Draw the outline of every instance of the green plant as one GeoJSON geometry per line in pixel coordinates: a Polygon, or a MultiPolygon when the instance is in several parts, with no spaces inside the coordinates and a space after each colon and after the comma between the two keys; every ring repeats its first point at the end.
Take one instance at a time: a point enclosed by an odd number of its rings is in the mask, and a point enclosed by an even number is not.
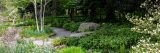
{"type": "Polygon", "coordinates": [[[80,43],[78,42],[79,38],[71,37],[67,37],[62,39],[62,44],[64,44],[70,46],[74,46],[80,43]]]}
{"type": "Polygon", "coordinates": [[[86,36],[79,38],[68,38],[68,40],[65,40],[64,43],[65,44],[69,46],[74,46],[72,45],[76,46],[80,46],[87,49],[93,49],[104,50],[102,51],[107,52],[114,51],[112,52],[119,51],[120,53],[119,49],[121,48],[122,50],[122,44],[124,44],[124,48],[127,49],[131,47],[132,45],[136,44],[138,40],[139,40],[141,36],[146,35],[144,34],[143,34],[131,31],[130,28],[131,28],[130,26],[126,26],[126,23],[125,25],[113,24],[104,24],[101,29],[94,32],[94,33],[87,36],[86,36]]]}
{"type": "Polygon", "coordinates": [[[129,52],[134,53],[148,53],[146,52],[151,53],[159,53],[160,51],[160,44],[157,42],[153,42],[155,43],[151,42],[151,38],[145,38],[143,37],[138,43],[138,44],[131,47],[131,51],[129,52]]]}
{"type": "Polygon", "coordinates": [[[139,12],[128,13],[126,16],[127,19],[134,24],[136,24],[136,27],[132,28],[132,30],[138,32],[143,33],[147,33],[153,35],[158,35],[156,36],[160,35],[160,29],[159,31],[160,26],[159,21],[160,23],[159,18],[160,20],[159,16],[160,18],[160,7],[159,9],[160,5],[159,1],[157,1],[145,0],[145,2],[141,4],[141,8],[145,8],[143,9],[147,10],[147,14],[146,12],[143,16],[141,14],[143,13],[139,12]],[[135,15],[138,14],[140,15],[135,15]]]}
{"type": "Polygon", "coordinates": [[[0,36],[4,35],[7,30],[8,26],[0,26],[0,36]]]}
{"type": "Polygon", "coordinates": [[[65,44],[69,46],[76,45],[79,43],[77,42],[79,38],[69,37],[60,37],[62,38],[57,38],[53,40],[52,44],[56,46],[62,45],[65,44]]]}
{"type": "Polygon", "coordinates": [[[17,45],[12,45],[14,46],[3,44],[2,42],[0,45],[0,53],[54,53],[55,51],[55,49],[49,46],[38,46],[34,44],[32,44],[34,43],[30,41],[28,42],[25,41],[17,43],[17,45]]]}
{"type": "Polygon", "coordinates": [[[123,43],[120,47],[120,53],[125,53],[125,45],[123,43]]]}
{"type": "Polygon", "coordinates": [[[57,38],[53,40],[52,44],[55,46],[63,45],[62,44],[63,38],[57,38]]]}
{"type": "Polygon", "coordinates": [[[66,23],[63,25],[63,29],[64,28],[68,30],[73,32],[77,31],[80,25],[80,23],[70,22],[72,23],[66,23]]]}
{"type": "Polygon", "coordinates": [[[20,18],[16,23],[17,28],[19,26],[29,26],[36,25],[35,19],[27,18],[24,19],[20,18]]]}
{"type": "Polygon", "coordinates": [[[44,38],[48,37],[52,35],[54,35],[54,34],[50,28],[49,26],[45,26],[45,30],[43,31],[37,32],[39,31],[37,31],[35,26],[24,26],[22,30],[21,35],[25,37],[37,37],[44,38]]]}
{"type": "Polygon", "coordinates": [[[71,22],[67,19],[69,18],[58,17],[54,17],[50,16],[52,17],[47,17],[45,20],[45,24],[48,25],[49,24],[53,27],[64,27],[62,26],[66,23],[68,23],[71,22]]]}
{"type": "Polygon", "coordinates": [[[86,50],[81,48],[82,47],[76,47],[72,46],[70,47],[64,48],[60,50],[57,51],[57,53],[87,53],[87,51],[86,50]]]}

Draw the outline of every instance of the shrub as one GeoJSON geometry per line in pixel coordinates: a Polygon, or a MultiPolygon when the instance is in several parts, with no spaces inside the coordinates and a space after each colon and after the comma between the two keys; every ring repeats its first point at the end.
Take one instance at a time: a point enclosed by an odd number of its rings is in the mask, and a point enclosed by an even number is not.
{"type": "Polygon", "coordinates": [[[63,38],[57,38],[55,39],[54,39],[52,43],[54,46],[58,46],[62,45],[63,38]]]}
{"type": "MultiPolygon", "coordinates": [[[[20,21],[15,25],[18,26],[29,26],[36,25],[35,19],[32,19],[29,18],[25,19],[25,21],[20,21]]],[[[21,20],[22,20],[22,19],[21,18],[21,20]]]]}
{"type": "Polygon", "coordinates": [[[52,27],[64,27],[62,26],[66,23],[68,23],[71,22],[67,19],[69,18],[64,18],[54,17],[49,17],[45,19],[45,24],[48,24],[46,25],[51,24],[52,27]]]}
{"type": "Polygon", "coordinates": [[[160,44],[158,42],[154,43],[151,42],[151,38],[145,38],[147,39],[142,38],[138,43],[137,45],[133,46],[132,47],[130,52],[133,53],[159,53],[160,51],[160,44]]]}
{"type": "Polygon", "coordinates": [[[47,46],[41,46],[41,47],[34,44],[32,43],[34,42],[28,42],[24,41],[23,43],[18,43],[18,44],[14,46],[6,45],[2,43],[0,45],[0,53],[54,53],[55,51],[55,49],[51,47],[47,46]]]}
{"type": "Polygon", "coordinates": [[[160,21],[158,20],[160,20],[159,16],[160,18],[160,7],[159,9],[160,5],[159,1],[157,1],[145,0],[145,2],[141,4],[141,8],[146,9],[144,10],[148,10],[144,12],[148,12],[146,13],[142,16],[136,15],[137,14],[143,14],[141,12],[137,12],[129,13],[126,15],[126,18],[131,22],[137,25],[137,26],[132,29],[134,31],[143,33],[147,33],[153,35],[158,35],[156,36],[160,35],[160,29],[159,31],[160,27],[160,23],[159,25],[160,21]]]}
{"type": "Polygon", "coordinates": [[[75,47],[74,46],[70,47],[64,48],[56,52],[59,53],[86,53],[88,52],[80,47],[75,47]]]}
{"type": "Polygon", "coordinates": [[[25,37],[41,37],[42,38],[49,37],[49,36],[54,34],[50,28],[48,27],[50,26],[45,26],[44,31],[40,31],[40,32],[37,31],[35,26],[24,26],[22,30],[21,35],[25,37]]]}
{"type": "Polygon", "coordinates": [[[8,26],[0,26],[0,36],[4,35],[7,30],[8,26]]]}
{"type": "Polygon", "coordinates": [[[137,41],[141,36],[141,34],[132,32],[126,29],[121,29],[117,31],[113,30],[115,31],[105,30],[100,30],[96,31],[96,33],[90,35],[82,38],[82,39],[79,40],[79,45],[86,48],[91,49],[119,49],[122,44],[126,45],[125,46],[125,47],[129,47],[137,42],[137,41]]]}
{"type": "Polygon", "coordinates": [[[80,46],[87,49],[94,49],[103,50],[104,52],[115,51],[113,52],[117,51],[115,52],[119,51],[120,53],[119,49],[121,48],[122,51],[124,49],[120,47],[124,45],[124,48],[128,49],[129,48],[133,45],[137,43],[137,42],[140,38],[142,36],[146,34],[143,34],[131,31],[130,28],[130,27],[123,25],[125,26],[121,25],[122,26],[111,24],[104,24],[101,29],[94,32],[94,33],[87,36],[86,36],[79,38],[66,38],[67,40],[64,41],[64,44],[71,46],[75,45],[76,46],[80,46]],[[70,41],[69,39],[71,39],[70,41]]]}
{"type": "Polygon", "coordinates": [[[63,29],[64,28],[68,30],[73,32],[77,31],[80,25],[80,23],[76,23],[72,22],[70,23],[66,23],[63,25],[63,29]]]}

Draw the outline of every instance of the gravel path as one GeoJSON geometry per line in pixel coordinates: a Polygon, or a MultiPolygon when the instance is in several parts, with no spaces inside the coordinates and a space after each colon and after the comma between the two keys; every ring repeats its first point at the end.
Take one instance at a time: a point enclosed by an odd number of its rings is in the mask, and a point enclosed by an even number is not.
{"type": "MultiPolygon", "coordinates": [[[[77,33],[73,33],[62,28],[51,28],[53,31],[54,32],[57,34],[53,37],[50,37],[44,40],[31,37],[32,38],[23,38],[25,41],[31,41],[35,44],[41,46],[53,46],[52,43],[54,39],[61,37],[78,37],[83,36],[87,34],[90,34],[92,32],[87,32],[77,33]]],[[[22,38],[20,35],[19,32],[21,32],[21,28],[14,28],[10,27],[9,27],[7,32],[6,30],[6,32],[1,38],[0,36],[0,40],[7,44],[12,45],[16,45],[17,44],[17,40],[19,39],[23,39],[22,38]]]]}

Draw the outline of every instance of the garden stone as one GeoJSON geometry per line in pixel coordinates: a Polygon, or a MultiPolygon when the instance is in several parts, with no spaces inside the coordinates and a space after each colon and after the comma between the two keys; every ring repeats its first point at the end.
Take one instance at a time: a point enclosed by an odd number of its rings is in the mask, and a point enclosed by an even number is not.
{"type": "Polygon", "coordinates": [[[99,29],[97,28],[101,26],[99,24],[90,22],[91,23],[84,23],[80,24],[79,28],[78,29],[79,32],[92,31],[97,30],[95,29],[99,29]]]}

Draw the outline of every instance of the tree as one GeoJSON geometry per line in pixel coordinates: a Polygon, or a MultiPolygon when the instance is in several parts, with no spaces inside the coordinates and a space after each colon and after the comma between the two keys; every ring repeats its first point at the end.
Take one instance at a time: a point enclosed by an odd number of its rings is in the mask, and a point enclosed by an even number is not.
{"type": "Polygon", "coordinates": [[[31,2],[34,3],[35,15],[37,28],[37,31],[42,31],[44,30],[44,20],[46,8],[46,5],[52,0],[35,0],[31,2]],[[37,12],[37,3],[40,3],[40,7],[39,16],[37,14],[38,10],[37,12]],[[39,30],[39,26],[38,17],[40,17],[40,28],[39,30]],[[44,5],[43,3],[44,1],[44,5]],[[40,30],[40,29],[41,29],[42,30],[40,30]]]}
{"type": "Polygon", "coordinates": [[[37,11],[37,0],[31,0],[31,1],[34,5],[35,14],[36,22],[36,26],[38,33],[40,31],[39,26],[38,18],[37,11]]]}
{"type": "Polygon", "coordinates": [[[13,17],[13,24],[11,25],[15,25],[16,18],[20,17],[19,16],[17,10],[18,12],[18,8],[22,8],[27,6],[28,4],[28,0],[13,0],[15,1],[11,0],[3,0],[2,2],[5,8],[7,9],[6,12],[7,15],[5,16],[9,17],[13,17]]]}
{"type": "Polygon", "coordinates": [[[45,30],[44,29],[44,20],[46,8],[46,5],[52,0],[44,0],[44,4],[43,5],[43,0],[41,0],[41,5],[40,12],[41,24],[41,31],[45,30]]]}
{"type": "Polygon", "coordinates": [[[69,16],[73,22],[74,18],[73,18],[78,4],[78,0],[60,0],[61,3],[66,10],[66,14],[68,15],[69,13],[69,16]]]}
{"type": "Polygon", "coordinates": [[[128,13],[126,16],[130,22],[131,22],[137,26],[133,28],[132,29],[132,30],[143,33],[150,34],[154,36],[154,35],[158,35],[159,37],[160,33],[160,2],[159,4],[160,0],[147,0],[143,3],[142,3],[140,7],[146,9],[147,10],[147,14],[146,12],[145,16],[139,16],[134,14],[137,14],[137,12],[132,13],[128,13]]]}
{"type": "MultiPolygon", "coordinates": [[[[82,14],[83,14],[93,20],[91,21],[94,21],[97,17],[101,16],[99,17],[103,16],[103,19],[99,20],[102,21],[102,20],[107,21],[114,21],[118,18],[115,17],[115,11],[121,11],[132,12],[139,9],[140,4],[144,2],[144,0],[80,0],[79,4],[81,8],[80,8],[82,12],[82,14]]],[[[96,21],[98,21],[97,19],[96,21]]]]}

